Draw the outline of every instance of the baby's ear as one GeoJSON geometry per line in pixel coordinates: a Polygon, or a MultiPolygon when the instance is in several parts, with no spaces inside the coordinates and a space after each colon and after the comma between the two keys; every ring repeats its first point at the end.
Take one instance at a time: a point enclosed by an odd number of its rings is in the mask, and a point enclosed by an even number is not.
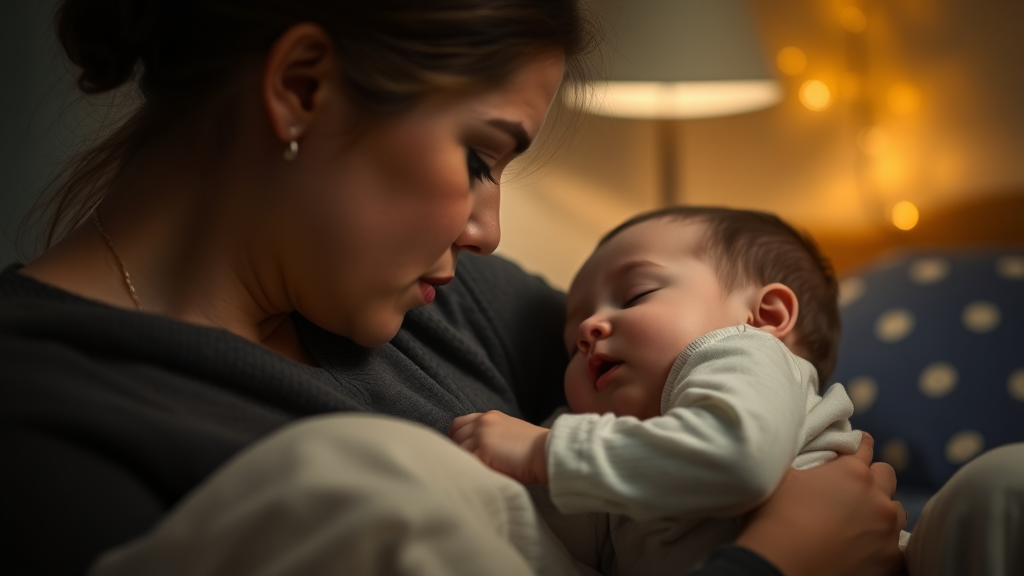
{"type": "Polygon", "coordinates": [[[799,304],[795,294],[789,287],[779,283],[772,283],[761,288],[754,300],[751,312],[753,317],[750,324],[767,332],[783,341],[794,330],[799,311],[799,304]]]}

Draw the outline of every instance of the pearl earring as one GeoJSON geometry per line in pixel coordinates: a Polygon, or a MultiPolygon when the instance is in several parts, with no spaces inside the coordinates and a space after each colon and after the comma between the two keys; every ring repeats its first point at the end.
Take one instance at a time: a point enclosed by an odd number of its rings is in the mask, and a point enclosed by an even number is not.
{"type": "Polygon", "coordinates": [[[299,131],[297,127],[293,126],[289,128],[289,133],[292,138],[289,142],[283,153],[283,159],[289,162],[295,160],[298,154],[298,144],[297,139],[299,131]]]}

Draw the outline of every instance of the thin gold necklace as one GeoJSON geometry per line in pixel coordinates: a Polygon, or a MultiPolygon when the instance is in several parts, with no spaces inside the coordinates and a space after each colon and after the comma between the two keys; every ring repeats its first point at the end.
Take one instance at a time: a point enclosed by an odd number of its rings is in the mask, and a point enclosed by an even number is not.
{"type": "Polygon", "coordinates": [[[98,213],[98,210],[94,208],[92,212],[92,219],[96,228],[106,242],[111,252],[119,264],[123,275],[125,285],[134,303],[137,310],[141,310],[142,308],[140,300],[137,294],[136,290],[131,281],[130,276],[123,261],[117,252],[111,239],[101,224],[98,213]]]}

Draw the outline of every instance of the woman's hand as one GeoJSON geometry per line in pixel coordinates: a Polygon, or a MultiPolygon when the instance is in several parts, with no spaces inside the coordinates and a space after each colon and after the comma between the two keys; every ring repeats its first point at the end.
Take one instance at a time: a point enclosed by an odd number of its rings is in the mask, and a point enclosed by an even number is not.
{"type": "Polygon", "coordinates": [[[477,456],[484,464],[525,484],[547,482],[546,444],[549,430],[510,416],[498,411],[491,411],[484,413],[473,413],[454,419],[447,434],[462,448],[477,456]]]}
{"type": "Polygon", "coordinates": [[[899,530],[907,524],[906,514],[901,505],[891,499],[896,487],[896,478],[892,467],[884,463],[871,464],[873,440],[866,432],[856,455],[840,456],[835,461],[807,470],[790,470],[770,500],[753,513],[737,541],[739,545],[754,551],[773,564],[787,576],[880,576],[897,574],[903,565],[903,557],[898,545],[899,530]]]}

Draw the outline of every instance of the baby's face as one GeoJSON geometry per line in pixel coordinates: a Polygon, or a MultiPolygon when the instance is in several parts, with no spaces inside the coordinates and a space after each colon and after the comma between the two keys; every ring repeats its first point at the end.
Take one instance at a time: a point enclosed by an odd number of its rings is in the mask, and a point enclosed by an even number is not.
{"type": "Polygon", "coordinates": [[[571,355],[564,382],[569,405],[576,412],[614,413],[620,416],[631,415],[643,419],[659,415],[664,384],[676,357],[696,338],[713,330],[746,323],[752,319],[749,302],[753,297],[754,289],[740,289],[727,294],[722,288],[712,267],[696,255],[707,228],[702,222],[655,219],[628,228],[595,251],[577,274],[569,291],[565,341],[571,355]]]}

